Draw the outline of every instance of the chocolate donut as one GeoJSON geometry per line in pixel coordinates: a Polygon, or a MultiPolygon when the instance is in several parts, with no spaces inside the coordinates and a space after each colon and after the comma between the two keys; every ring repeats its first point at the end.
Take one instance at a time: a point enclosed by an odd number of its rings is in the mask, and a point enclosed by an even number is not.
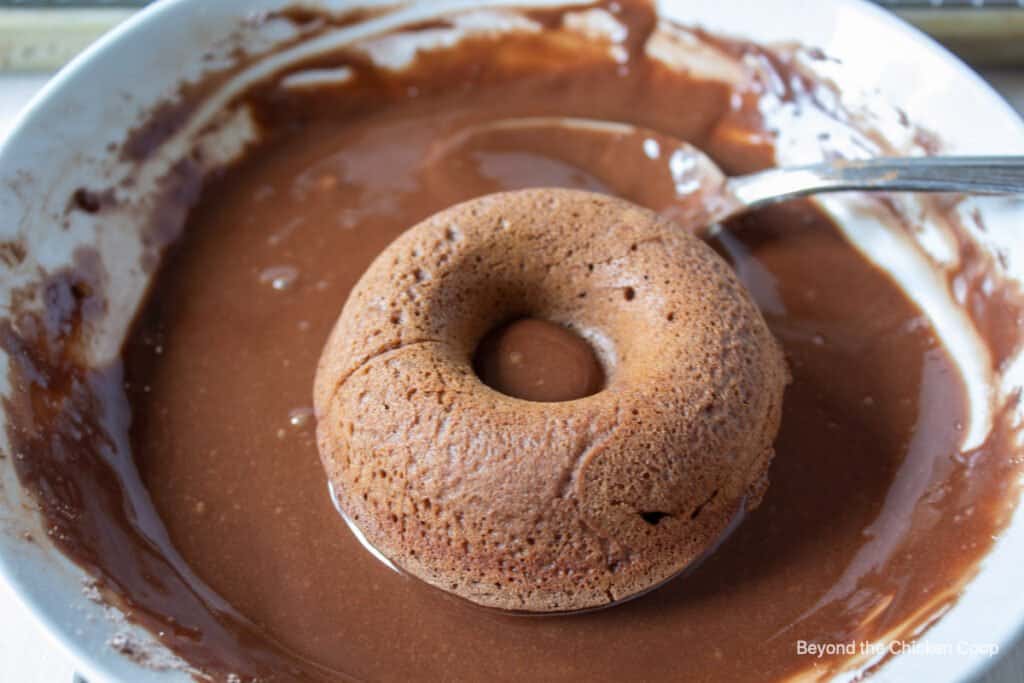
{"type": "Polygon", "coordinates": [[[339,506],[373,546],[409,574],[483,606],[533,612],[572,611],[603,606],[649,590],[682,571],[716,544],[737,517],[761,502],[788,374],[780,348],[750,297],[724,260],[686,230],[652,212],[617,198],[570,190],[540,189],[490,195],[446,209],[408,230],[379,255],[352,292],[322,354],[315,383],[319,451],[339,506]],[[499,392],[479,380],[472,363],[478,345],[492,329],[523,316],[559,323],[591,343],[604,370],[604,387],[583,399],[557,402],[526,401],[499,392]]]}

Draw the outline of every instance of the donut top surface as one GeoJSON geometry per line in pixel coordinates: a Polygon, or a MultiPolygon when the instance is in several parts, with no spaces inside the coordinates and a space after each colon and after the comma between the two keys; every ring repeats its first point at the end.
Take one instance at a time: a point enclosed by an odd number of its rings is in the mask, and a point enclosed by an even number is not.
{"type": "Polygon", "coordinates": [[[353,290],[322,355],[315,382],[319,450],[340,507],[371,544],[408,573],[479,604],[513,610],[556,612],[598,607],[639,594],[676,575],[713,546],[736,518],[761,500],[788,374],[780,350],[759,312],[727,264],[705,244],[675,224],[624,200],[580,191],[541,189],[490,195],[444,210],[407,231],[382,252],[353,290]],[[473,357],[489,332],[521,317],[545,320],[573,331],[592,346],[605,380],[599,391],[575,400],[556,402],[525,401],[489,388],[474,371],[473,357]]]}

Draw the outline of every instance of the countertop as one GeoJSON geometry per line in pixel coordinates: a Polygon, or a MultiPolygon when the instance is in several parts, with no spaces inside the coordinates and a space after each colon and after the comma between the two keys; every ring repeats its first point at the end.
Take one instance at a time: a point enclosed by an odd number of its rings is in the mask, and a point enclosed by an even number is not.
{"type": "MultiPolygon", "coordinates": [[[[53,644],[16,600],[9,587],[0,582],[0,683],[70,683],[74,676],[74,669],[69,659],[53,644]]],[[[0,140],[6,134],[14,118],[24,105],[47,81],[48,74],[12,74],[0,72],[0,140]]],[[[977,683],[1024,683],[1024,644],[1020,644],[1000,660],[989,674],[980,679],[977,683]]],[[[985,76],[1010,100],[1019,111],[1024,112],[1024,69],[983,72],[985,76]]]]}

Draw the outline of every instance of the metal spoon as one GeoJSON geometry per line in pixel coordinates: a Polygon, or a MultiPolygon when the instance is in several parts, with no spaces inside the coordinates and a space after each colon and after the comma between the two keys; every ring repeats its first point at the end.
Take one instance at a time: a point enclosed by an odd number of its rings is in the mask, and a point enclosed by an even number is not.
{"type": "Polygon", "coordinates": [[[444,178],[434,178],[437,186],[459,180],[450,176],[474,172],[473,159],[486,154],[533,152],[587,170],[615,193],[673,217],[697,232],[705,232],[709,226],[759,206],[809,195],[847,191],[893,192],[940,192],[986,194],[1024,194],[1024,156],[989,156],[886,158],[859,160],[837,160],[802,166],[777,168],[729,179],[701,150],[664,134],[628,124],[570,117],[530,117],[503,119],[467,128],[437,144],[431,151],[423,168],[440,168],[444,178]],[[442,156],[454,163],[436,164],[442,156]]]}

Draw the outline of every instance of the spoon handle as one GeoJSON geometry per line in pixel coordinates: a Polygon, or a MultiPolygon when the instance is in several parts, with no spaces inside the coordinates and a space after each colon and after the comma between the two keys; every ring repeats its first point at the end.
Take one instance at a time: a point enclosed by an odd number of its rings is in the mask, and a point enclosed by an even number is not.
{"type": "Polygon", "coordinates": [[[734,197],[747,207],[813,194],[857,190],[863,191],[918,192],[957,192],[983,194],[1024,194],[1024,156],[951,156],[945,157],[881,158],[851,161],[844,160],[797,167],[779,168],[730,179],[728,185],[734,197]]]}

